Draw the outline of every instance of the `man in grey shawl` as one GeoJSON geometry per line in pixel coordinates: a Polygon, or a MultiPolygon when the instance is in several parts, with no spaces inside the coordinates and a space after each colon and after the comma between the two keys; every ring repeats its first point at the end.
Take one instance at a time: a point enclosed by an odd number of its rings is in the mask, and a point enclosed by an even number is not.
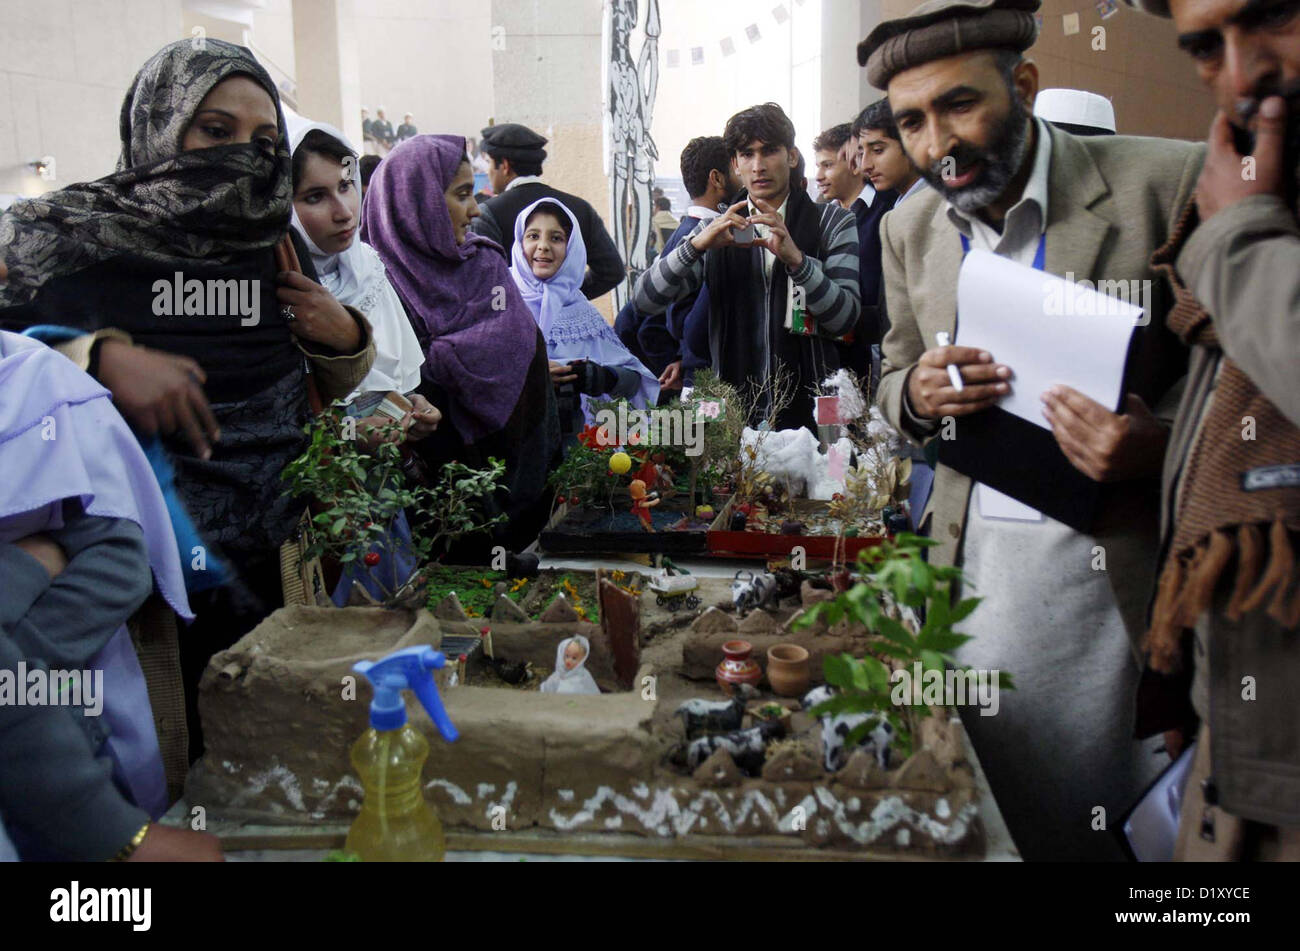
{"type": "Polygon", "coordinates": [[[1115,836],[1124,813],[1167,758],[1134,741],[1130,701],[1140,673],[1134,647],[1142,631],[1157,541],[1157,480],[1186,356],[1163,324],[1170,297],[1157,287],[1148,304],[1149,324],[1135,328],[1118,413],[1069,388],[1054,386],[1039,394],[1053,439],[1030,452],[1013,444],[984,447],[986,452],[1014,458],[1031,479],[1053,464],[1102,484],[1086,531],[1077,530],[944,464],[943,431],[978,431],[979,419],[1017,384],[1016,369],[975,347],[940,346],[941,335],[959,332],[955,286],[967,248],[977,248],[1070,279],[1154,281],[1148,257],[1165,241],[1200,169],[1202,149],[1188,143],[1123,136],[1079,138],[1032,117],[1038,69],[1021,55],[1035,42],[1037,0],[928,0],[907,17],[880,24],[858,48],[871,84],[886,91],[905,151],[931,186],[882,219],[882,258],[889,322],[878,402],[892,426],[917,443],[939,441],[940,457],[931,498],[917,524],[939,543],[930,556],[940,564],[960,564],[981,605],[960,628],[974,638],[955,653],[962,664],[1011,672],[1018,689],[1002,694],[997,714],[985,717],[973,706],[960,711],[1000,808],[1024,857],[1037,860],[1103,860],[1123,857],[1115,836]],[[951,382],[950,365],[963,375],[960,390],[951,382]]]}

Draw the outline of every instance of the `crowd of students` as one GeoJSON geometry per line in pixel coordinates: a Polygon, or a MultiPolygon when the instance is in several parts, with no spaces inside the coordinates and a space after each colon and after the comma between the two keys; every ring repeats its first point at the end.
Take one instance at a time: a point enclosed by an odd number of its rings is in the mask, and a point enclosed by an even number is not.
{"type": "MultiPolygon", "coordinates": [[[[1227,118],[1217,119],[1209,145],[1064,130],[1035,116],[1034,2],[937,0],[911,16],[881,24],[859,47],[859,60],[885,97],[814,141],[819,203],[809,198],[792,122],[775,103],[749,107],[683,150],[680,170],[692,203],[611,328],[590,301],[627,277],[611,238],[592,206],[541,181],[546,139],[518,124],[483,130],[495,196],[480,206],[464,138],[413,133],[367,172],[339,129],[284,115],[272,80],[246,49],[218,41],[168,45],[141,68],[123,103],[118,171],[12,206],[0,219],[0,552],[0,669],[102,670],[115,685],[108,715],[89,724],[62,706],[0,706],[0,855],[84,859],[219,858],[211,836],[157,825],[187,764],[203,750],[196,685],[208,660],[282,605],[304,503],[285,493],[280,473],[303,449],[310,414],[341,400],[363,439],[398,438],[435,473],[444,462],[505,460],[505,489],[484,503],[508,517],[481,545],[523,549],[547,518],[546,476],[589,417],[590,397],[624,397],[643,407],[674,397],[702,366],[756,393],[778,372],[794,383],[777,427],[812,426],[815,388],[843,366],[867,380],[887,420],[915,445],[914,525],[939,543],[930,557],[960,566],[985,603],[963,628],[975,637],[955,654],[966,665],[1014,672],[1018,684],[996,717],[962,716],[1016,843],[1028,859],[1118,858],[1095,816],[1122,816],[1161,762],[1196,741],[1178,856],[1295,857],[1300,846],[1300,728],[1287,697],[1300,677],[1300,584],[1293,552],[1300,521],[1300,410],[1295,382],[1300,234],[1295,208],[1296,26],[1244,34],[1196,0],[1170,0],[1173,17],[1198,37],[1197,67],[1225,110],[1252,96],[1258,176],[1243,179],[1227,118]],[[1044,394],[1045,417],[1067,465],[1104,486],[1091,528],[1078,530],[1019,504],[935,458],[943,421],[976,417],[1011,390],[1015,373],[994,354],[939,342],[954,330],[957,274],[970,247],[1080,280],[1152,280],[1157,287],[1130,349],[1119,412],[1059,386],[1044,394]],[[394,390],[411,401],[395,435],[376,407],[394,390]],[[1268,435],[1246,442],[1232,435],[1249,417],[1268,435]],[[1248,704],[1234,693],[1244,675],[1257,686],[1248,704]],[[1248,50],[1255,73],[1221,52],[1248,50]]],[[[1135,0],[1149,12],[1171,15],[1162,0],[1135,0]]]]}

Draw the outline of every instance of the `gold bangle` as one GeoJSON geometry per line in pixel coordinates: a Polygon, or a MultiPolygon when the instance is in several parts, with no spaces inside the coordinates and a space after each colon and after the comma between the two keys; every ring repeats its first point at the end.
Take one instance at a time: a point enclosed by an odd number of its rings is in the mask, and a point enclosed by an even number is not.
{"type": "Polygon", "coordinates": [[[112,861],[117,862],[123,862],[130,858],[138,849],[144,840],[149,830],[151,823],[146,822],[137,832],[133,837],[128,844],[123,847],[115,856],[112,861]]]}

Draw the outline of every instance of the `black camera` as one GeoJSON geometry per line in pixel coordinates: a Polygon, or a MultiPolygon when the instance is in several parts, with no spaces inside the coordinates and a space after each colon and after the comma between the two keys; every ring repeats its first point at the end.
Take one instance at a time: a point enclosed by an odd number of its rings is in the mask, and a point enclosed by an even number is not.
{"type": "Polygon", "coordinates": [[[1283,92],[1271,92],[1258,98],[1245,101],[1238,105],[1236,119],[1230,123],[1234,147],[1241,156],[1253,155],[1256,135],[1248,128],[1248,124],[1258,110],[1260,102],[1272,94],[1282,95],[1286,106],[1282,166],[1286,201],[1289,208],[1295,209],[1299,195],[1300,183],[1297,179],[1297,166],[1300,162],[1300,86],[1283,92]]]}

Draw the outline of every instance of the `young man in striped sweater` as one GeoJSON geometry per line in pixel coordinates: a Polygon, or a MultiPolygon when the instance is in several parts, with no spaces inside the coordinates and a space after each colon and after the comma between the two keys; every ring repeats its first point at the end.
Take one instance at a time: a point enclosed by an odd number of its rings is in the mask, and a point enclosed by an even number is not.
{"type": "MultiPolygon", "coordinates": [[[[657,314],[706,285],[709,300],[709,344],[713,369],[726,381],[740,388],[760,389],[780,367],[795,383],[794,399],[776,417],[777,428],[814,427],[813,398],[817,385],[841,366],[839,341],[856,330],[861,315],[857,234],[853,215],[834,202],[819,206],[804,192],[792,186],[792,173],[799,163],[793,124],[778,105],[769,103],[750,108],[729,119],[722,138],[745,188],[735,205],[712,222],[701,222],[690,237],[655,262],[639,279],[635,296],[638,313],[657,314]]],[[[764,388],[751,423],[766,418],[769,408],[764,388]]]]}

